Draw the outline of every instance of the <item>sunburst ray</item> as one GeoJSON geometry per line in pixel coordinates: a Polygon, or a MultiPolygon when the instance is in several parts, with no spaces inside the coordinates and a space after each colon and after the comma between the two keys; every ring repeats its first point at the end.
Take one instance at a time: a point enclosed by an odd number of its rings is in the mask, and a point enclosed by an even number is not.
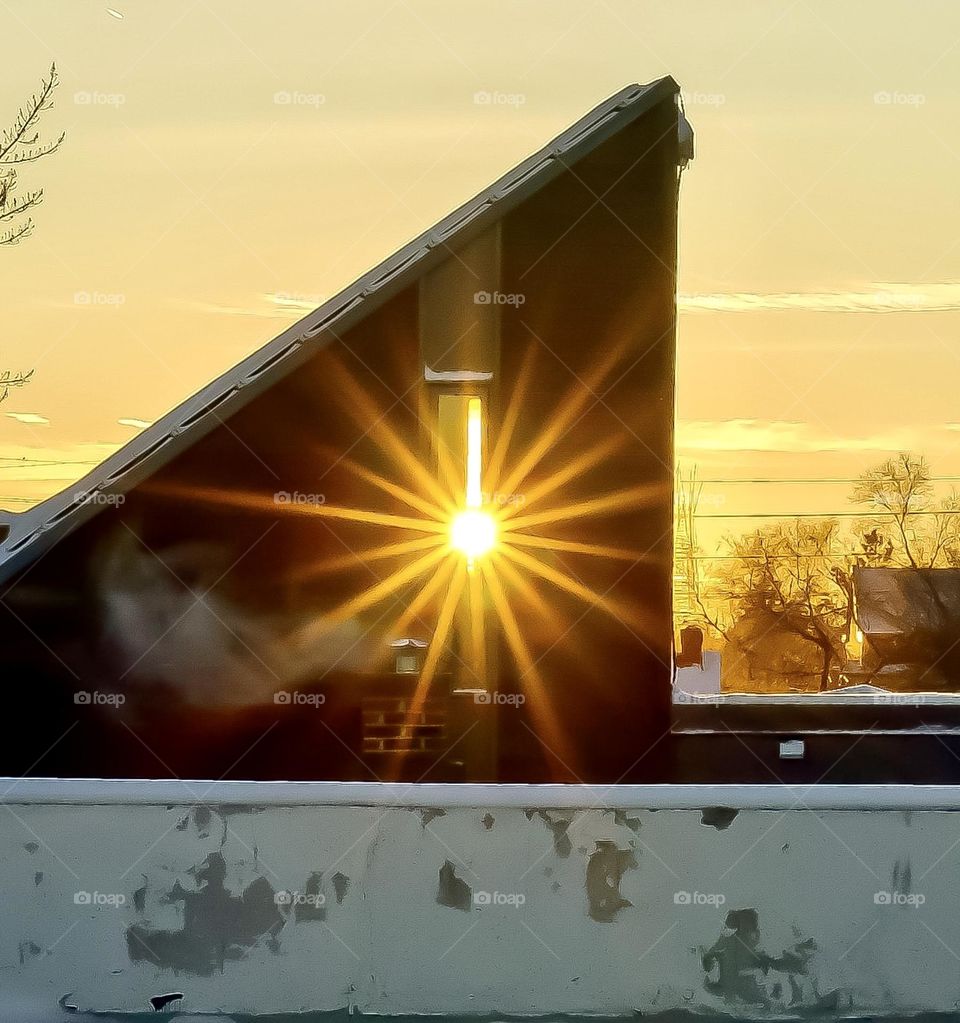
{"type": "Polygon", "coordinates": [[[532,506],[598,464],[624,443],[622,434],[615,434],[601,440],[582,453],[538,484],[525,491],[523,503],[511,505],[504,508],[500,516],[503,521],[507,521],[528,506],[532,506]]]}
{"type": "Polygon", "coordinates": [[[643,560],[645,556],[638,552],[614,547],[547,537],[510,531],[505,534],[504,541],[509,544],[568,553],[580,554],[609,559],[635,562],[643,560]]]}
{"type": "Polygon", "coordinates": [[[428,571],[447,554],[445,548],[431,551],[414,561],[401,568],[360,594],[340,604],[324,617],[325,623],[338,624],[351,618],[382,601],[405,585],[428,571]]]}
{"type": "Polygon", "coordinates": [[[515,568],[511,561],[498,551],[492,558],[492,570],[502,575],[512,589],[516,591],[520,599],[532,612],[538,621],[555,626],[558,632],[563,633],[566,622],[527,578],[515,568]]]}
{"type": "MultiPolygon", "coordinates": [[[[501,574],[512,589],[516,591],[518,597],[531,611],[538,621],[550,624],[554,638],[551,645],[559,643],[567,636],[572,626],[567,617],[559,614],[558,609],[552,606],[522,573],[507,558],[498,555],[493,561],[493,570],[501,574]]],[[[592,667],[580,644],[572,644],[564,649],[565,655],[569,652],[575,660],[588,671],[592,667]]]]}
{"type": "Polygon", "coordinates": [[[432,578],[427,581],[414,599],[396,620],[390,628],[390,634],[401,639],[414,622],[419,620],[421,615],[438,593],[442,591],[449,583],[453,572],[457,566],[457,558],[450,555],[432,578]]]}
{"type": "Polygon", "coordinates": [[[549,423],[501,484],[502,492],[513,493],[531,470],[562,437],[580,416],[592,398],[595,404],[599,399],[593,391],[622,357],[624,345],[620,344],[611,348],[603,359],[595,364],[585,378],[576,382],[553,414],[549,423]]]}
{"type": "Polygon", "coordinates": [[[620,623],[632,617],[626,608],[608,596],[599,594],[583,584],[520,550],[504,545],[501,550],[505,556],[511,559],[520,567],[524,568],[561,589],[602,610],[620,623]]]}
{"type": "Polygon", "coordinates": [[[414,531],[445,534],[448,530],[447,524],[441,522],[345,507],[322,504],[310,506],[310,513],[322,518],[329,518],[385,526],[414,531]]]}
{"type": "Polygon", "coordinates": [[[510,521],[511,528],[516,530],[573,519],[606,514],[636,507],[651,500],[656,491],[655,487],[645,485],[616,491],[572,504],[548,509],[543,511],[518,516],[510,521]]]}
{"type": "MultiPolygon", "coordinates": [[[[435,631],[428,648],[427,654],[406,712],[402,734],[417,721],[427,698],[449,634],[453,624],[454,617],[464,585],[465,573],[457,572],[449,585],[439,614],[435,631]]],[[[388,776],[391,780],[399,777],[405,753],[401,750],[392,758],[388,776]]]]}
{"type": "Polygon", "coordinates": [[[315,506],[311,504],[287,503],[278,500],[276,496],[267,496],[258,492],[206,486],[188,486],[175,484],[148,482],[145,486],[145,490],[162,497],[171,498],[188,502],[214,505],[220,507],[232,507],[251,512],[260,512],[276,515],[281,513],[307,515],[313,514],[315,506]]]}
{"type": "Polygon", "coordinates": [[[488,493],[492,492],[500,475],[508,452],[520,411],[526,398],[536,354],[536,347],[531,344],[524,356],[517,376],[514,382],[512,395],[501,421],[496,442],[490,456],[483,480],[483,489],[488,493]]]}
{"type": "Polygon", "coordinates": [[[360,550],[312,564],[308,564],[290,576],[291,581],[298,582],[321,575],[354,569],[379,560],[404,556],[434,547],[445,542],[444,536],[433,534],[427,536],[360,550]]]}
{"type": "Polygon", "coordinates": [[[464,587],[465,577],[464,573],[455,573],[451,584],[448,588],[437,621],[437,625],[424,662],[411,703],[411,713],[419,713],[428,693],[441,656],[444,651],[444,645],[452,627],[453,618],[464,587]]]}
{"type": "Polygon", "coordinates": [[[535,723],[547,749],[554,752],[567,770],[576,778],[576,770],[570,763],[572,755],[559,722],[551,706],[546,687],[522,635],[519,625],[496,573],[481,563],[481,569],[490,591],[493,604],[503,629],[504,636],[520,671],[519,680],[526,693],[530,696],[531,711],[535,723]]]}
{"type": "Polygon", "coordinates": [[[441,520],[448,516],[454,505],[449,499],[445,508],[433,503],[410,490],[376,473],[352,459],[342,455],[338,460],[340,464],[360,478],[372,484],[385,493],[401,501],[405,504],[431,518],[441,520]]]}
{"type": "MultiPolygon", "coordinates": [[[[339,362],[334,361],[329,371],[336,379],[336,386],[342,389],[347,398],[347,404],[354,418],[365,431],[365,436],[369,436],[397,465],[404,473],[413,478],[443,507],[451,506],[450,496],[425,468],[411,450],[386,422],[386,416],[390,410],[383,412],[339,362]]],[[[394,404],[403,404],[401,398],[394,404]]]]}
{"type": "Polygon", "coordinates": [[[483,589],[483,575],[475,571],[468,574],[469,582],[470,640],[471,653],[469,669],[474,676],[474,681],[482,686],[486,678],[487,670],[487,661],[484,596],[483,589]]]}

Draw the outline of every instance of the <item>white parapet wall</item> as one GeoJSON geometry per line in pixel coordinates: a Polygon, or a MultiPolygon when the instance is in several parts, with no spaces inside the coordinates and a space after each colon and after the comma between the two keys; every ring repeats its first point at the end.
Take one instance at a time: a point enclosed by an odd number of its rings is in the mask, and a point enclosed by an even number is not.
{"type": "Polygon", "coordinates": [[[328,783],[119,782],[10,779],[2,783],[0,1004],[54,1009],[63,995],[83,1011],[143,1011],[152,996],[181,990],[183,1012],[357,1011],[374,1014],[520,1015],[657,1013],[680,1009],[758,1018],[820,1010],[858,1016],[955,1011],[960,1002],[960,794],[956,787],[738,787],[396,786],[328,783]]]}

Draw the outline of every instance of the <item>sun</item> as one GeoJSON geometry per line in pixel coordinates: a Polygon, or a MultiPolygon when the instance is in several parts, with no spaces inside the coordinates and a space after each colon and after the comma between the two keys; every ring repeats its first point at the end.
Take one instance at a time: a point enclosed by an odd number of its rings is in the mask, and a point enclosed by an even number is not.
{"type": "Polygon", "coordinates": [[[495,546],[497,538],[497,523],[491,515],[481,510],[470,509],[461,512],[452,519],[450,530],[450,542],[452,547],[467,557],[469,562],[490,552],[495,546]]]}

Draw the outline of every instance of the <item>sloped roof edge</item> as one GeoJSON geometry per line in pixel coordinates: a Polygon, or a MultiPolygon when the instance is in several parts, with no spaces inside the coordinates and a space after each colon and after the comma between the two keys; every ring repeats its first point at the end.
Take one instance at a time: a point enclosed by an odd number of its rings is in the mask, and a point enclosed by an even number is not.
{"type": "Polygon", "coordinates": [[[645,85],[631,84],[614,94],[488,187],[361,276],[356,281],[170,411],[71,486],[27,511],[4,517],[10,531],[0,545],[0,580],[9,578],[68,533],[108,505],[103,496],[125,493],[310,357],[318,344],[326,343],[389,299],[456,245],[466,241],[561,173],[567,160],[577,160],[658,103],[677,95],[680,86],[668,75],[645,85]]]}

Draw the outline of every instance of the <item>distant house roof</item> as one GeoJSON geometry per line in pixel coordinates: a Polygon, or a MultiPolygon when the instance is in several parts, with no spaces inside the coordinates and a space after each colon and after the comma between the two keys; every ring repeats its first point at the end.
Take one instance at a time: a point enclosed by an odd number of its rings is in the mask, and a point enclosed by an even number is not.
{"type": "Polygon", "coordinates": [[[960,569],[857,568],[853,575],[857,623],[866,636],[907,636],[921,631],[936,632],[948,629],[960,631],[960,569]]]}
{"type": "MultiPolygon", "coordinates": [[[[10,530],[0,543],[0,579],[6,579],[106,505],[94,495],[125,493],[311,356],[316,348],[354,325],[416,279],[430,267],[560,175],[570,163],[582,158],[654,106],[679,94],[678,84],[669,76],[645,85],[631,84],[604,101],[552,141],[319,307],[154,423],[75,484],[24,513],[5,513],[0,522],[10,530]]],[[[692,156],[692,131],[681,113],[679,123],[682,160],[692,156]]]]}

